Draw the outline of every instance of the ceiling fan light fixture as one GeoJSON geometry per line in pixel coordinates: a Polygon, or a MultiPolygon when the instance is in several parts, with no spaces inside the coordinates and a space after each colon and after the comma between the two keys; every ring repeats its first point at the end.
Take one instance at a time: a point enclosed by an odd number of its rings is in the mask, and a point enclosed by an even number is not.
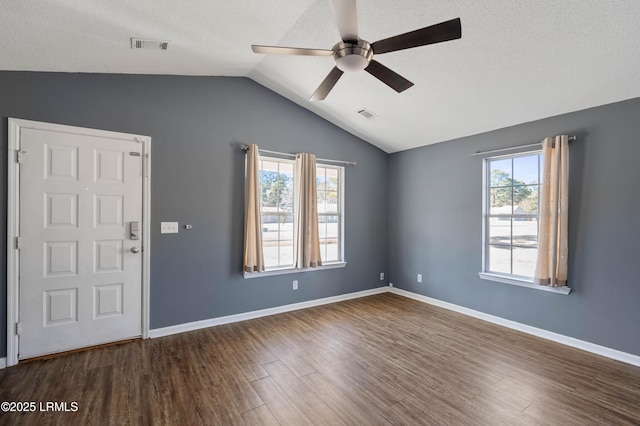
{"type": "Polygon", "coordinates": [[[373,56],[373,51],[369,43],[364,40],[359,40],[355,43],[349,42],[338,42],[333,48],[336,65],[341,71],[348,72],[355,72],[364,70],[369,64],[373,56]]]}
{"type": "Polygon", "coordinates": [[[402,92],[412,87],[413,83],[372,58],[376,55],[449,41],[461,38],[461,26],[460,17],[370,43],[359,38],[358,33],[356,0],[330,0],[331,6],[342,41],[334,45],[332,49],[312,49],[295,47],[252,45],[253,53],[268,54],[322,56],[334,56],[335,65],[308,100],[313,101],[323,101],[345,72],[354,72],[365,71],[398,93],[402,92]]]}

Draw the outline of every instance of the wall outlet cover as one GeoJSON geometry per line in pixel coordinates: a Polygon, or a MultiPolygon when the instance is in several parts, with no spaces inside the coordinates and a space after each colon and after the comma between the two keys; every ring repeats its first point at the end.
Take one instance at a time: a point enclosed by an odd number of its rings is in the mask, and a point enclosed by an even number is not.
{"type": "Polygon", "coordinates": [[[180,232],[178,231],[179,226],[178,222],[161,222],[161,234],[176,233],[180,232]]]}

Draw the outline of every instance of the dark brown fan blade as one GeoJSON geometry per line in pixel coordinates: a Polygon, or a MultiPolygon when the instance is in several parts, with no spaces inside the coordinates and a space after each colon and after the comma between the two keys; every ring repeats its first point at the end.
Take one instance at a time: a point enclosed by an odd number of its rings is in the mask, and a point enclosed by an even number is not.
{"type": "Polygon", "coordinates": [[[317,101],[324,100],[328,94],[332,89],[335,85],[344,72],[336,67],[334,67],[316,90],[313,94],[310,99],[312,101],[317,101]]]}
{"type": "Polygon", "coordinates": [[[459,17],[451,20],[427,27],[406,33],[375,42],[371,46],[373,50],[374,54],[380,54],[442,42],[461,38],[461,22],[459,17]]]}
{"type": "Polygon", "coordinates": [[[399,93],[413,86],[413,83],[393,71],[385,66],[374,60],[371,60],[365,71],[366,71],[399,93]]]}
{"type": "Polygon", "coordinates": [[[254,53],[261,54],[295,55],[320,56],[330,56],[335,53],[331,50],[321,49],[299,48],[290,47],[274,46],[256,45],[252,45],[251,47],[254,53]]]}

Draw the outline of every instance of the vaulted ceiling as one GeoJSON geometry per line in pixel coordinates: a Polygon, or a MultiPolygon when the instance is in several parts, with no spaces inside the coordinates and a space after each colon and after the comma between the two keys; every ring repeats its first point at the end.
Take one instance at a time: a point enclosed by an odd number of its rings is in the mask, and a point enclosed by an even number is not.
{"type": "Polygon", "coordinates": [[[621,100],[640,97],[640,0],[595,1],[591,0],[534,1],[528,0],[404,0],[400,1],[358,0],[357,7],[360,38],[374,41],[459,17],[462,23],[462,39],[379,55],[374,58],[416,85],[399,94],[365,72],[345,73],[325,100],[311,103],[308,99],[335,64],[332,57],[256,55],[251,51],[250,44],[261,44],[330,49],[340,38],[328,0],[179,0],[1,0],[0,5],[0,70],[228,76],[246,76],[386,151],[393,152],[439,142],[621,100]],[[170,41],[168,50],[131,48],[131,37],[170,41]],[[357,112],[364,108],[377,115],[367,120],[357,112]]]}

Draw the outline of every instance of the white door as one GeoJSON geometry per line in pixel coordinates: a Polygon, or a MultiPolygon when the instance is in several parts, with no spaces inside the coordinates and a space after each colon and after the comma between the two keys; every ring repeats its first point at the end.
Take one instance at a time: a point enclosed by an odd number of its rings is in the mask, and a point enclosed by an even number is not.
{"type": "Polygon", "coordinates": [[[142,143],[111,136],[82,135],[82,130],[57,131],[23,128],[20,132],[20,198],[19,233],[20,237],[19,286],[19,333],[18,358],[21,359],[142,336],[142,256],[138,249],[142,250],[142,143]],[[133,235],[137,224],[137,238],[133,235]]]}

